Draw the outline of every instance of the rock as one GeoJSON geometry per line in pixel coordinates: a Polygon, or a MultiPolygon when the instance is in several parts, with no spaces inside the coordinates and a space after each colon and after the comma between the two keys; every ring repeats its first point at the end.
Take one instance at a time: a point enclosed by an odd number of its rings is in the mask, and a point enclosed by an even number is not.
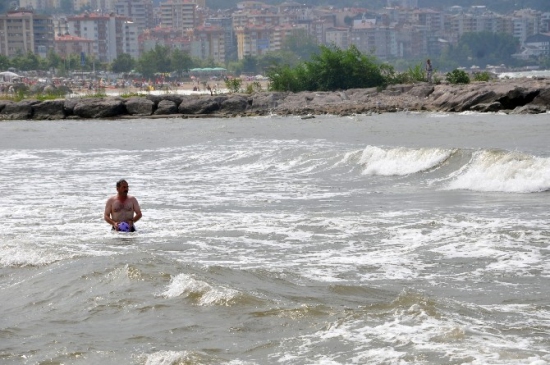
{"type": "Polygon", "coordinates": [[[83,118],[103,118],[114,117],[127,114],[126,108],[122,99],[111,97],[107,97],[105,98],[98,98],[82,99],[74,106],[73,113],[77,116],[83,118]]]}
{"type": "Polygon", "coordinates": [[[411,95],[420,98],[425,98],[427,97],[434,92],[434,85],[430,84],[420,84],[422,85],[417,85],[411,88],[407,93],[411,95]]]}
{"type": "Polygon", "coordinates": [[[175,102],[168,100],[162,100],[158,103],[157,110],[153,113],[156,115],[163,115],[176,114],[178,111],[178,107],[175,102]]]}
{"type": "Polygon", "coordinates": [[[408,92],[415,86],[412,84],[399,84],[395,85],[390,85],[384,90],[381,92],[387,95],[393,95],[393,96],[402,94],[406,92],[408,92]]]}
{"type": "Polygon", "coordinates": [[[33,113],[32,118],[36,120],[52,120],[65,119],[66,116],[64,111],[64,107],[65,101],[60,99],[56,100],[47,100],[33,105],[33,113]]]}
{"type": "Polygon", "coordinates": [[[65,115],[70,116],[74,115],[74,108],[78,103],[82,99],[78,98],[73,98],[71,99],[66,99],[64,102],[64,111],[65,115]]]}
{"type": "Polygon", "coordinates": [[[253,94],[250,98],[248,109],[250,111],[258,112],[262,113],[266,112],[266,113],[277,107],[279,104],[283,103],[287,93],[279,92],[261,92],[253,94]]]}
{"type": "Polygon", "coordinates": [[[156,107],[162,100],[166,100],[171,101],[176,105],[176,109],[179,106],[185,97],[185,96],[177,94],[168,94],[160,95],[148,94],[145,98],[154,102],[156,107]]]}
{"type": "Polygon", "coordinates": [[[483,103],[477,104],[471,107],[472,112],[473,111],[484,112],[494,112],[498,111],[502,109],[502,105],[500,102],[496,101],[497,102],[487,103],[483,103]]]}
{"type": "Polygon", "coordinates": [[[178,109],[179,113],[184,114],[209,114],[219,110],[221,105],[218,102],[218,97],[204,96],[206,97],[192,98],[185,98],[181,103],[178,109]]]}
{"type": "Polygon", "coordinates": [[[12,103],[12,101],[6,100],[4,100],[0,99],[0,114],[4,108],[7,104],[12,103]]]}
{"type": "Polygon", "coordinates": [[[2,110],[0,114],[0,119],[13,120],[20,120],[31,119],[33,112],[33,105],[40,102],[36,100],[24,100],[19,102],[15,103],[14,102],[6,104],[2,110]]]}
{"type": "Polygon", "coordinates": [[[537,105],[527,105],[519,107],[518,107],[513,110],[510,114],[538,114],[545,113],[547,112],[547,108],[545,106],[537,105]]]}
{"type": "Polygon", "coordinates": [[[244,112],[247,108],[249,104],[248,103],[248,98],[244,96],[240,95],[234,95],[222,101],[220,107],[221,111],[230,114],[236,114],[244,112]]]}
{"type": "Polygon", "coordinates": [[[132,97],[127,99],[124,104],[129,115],[133,115],[140,116],[145,116],[153,114],[153,110],[155,105],[153,101],[140,97],[132,97]]]}
{"type": "Polygon", "coordinates": [[[538,105],[550,107],[550,88],[546,89],[542,89],[539,93],[533,100],[531,104],[536,105],[538,105]]]}

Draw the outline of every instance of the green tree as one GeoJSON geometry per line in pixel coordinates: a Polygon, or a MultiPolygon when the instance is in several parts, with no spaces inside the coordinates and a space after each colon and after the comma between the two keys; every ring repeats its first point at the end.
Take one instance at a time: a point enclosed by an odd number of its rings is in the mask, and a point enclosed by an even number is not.
{"type": "Polygon", "coordinates": [[[12,65],[9,58],[8,57],[4,55],[0,55],[0,70],[7,70],[8,68],[12,66],[12,65]]]}
{"type": "Polygon", "coordinates": [[[177,72],[181,76],[182,74],[195,66],[194,61],[187,51],[185,52],[179,49],[174,49],[171,54],[170,58],[171,68],[172,70],[177,72]]]}
{"type": "Polygon", "coordinates": [[[39,56],[38,56],[33,53],[29,51],[25,54],[20,54],[13,58],[12,61],[13,66],[22,71],[37,70],[42,69],[40,60],[39,56]]]}
{"type": "Polygon", "coordinates": [[[137,60],[136,68],[138,72],[139,72],[146,77],[153,77],[155,73],[159,72],[164,73],[171,71],[170,49],[168,47],[159,45],[157,44],[154,49],[146,52],[137,60]]]}
{"type": "Polygon", "coordinates": [[[128,54],[124,53],[120,55],[115,59],[114,59],[110,66],[111,70],[116,73],[129,72],[135,67],[135,60],[128,54]]]}
{"type": "Polygon", "coordinates": [[[256,74],[258,73],[258,58],[254,56],[247,55],[243,58],[242,63],[242,71],[243,73],[256,74]]]}
{"type": "Polygon", "coordinates": [[[46,57],[46,61],[45,59],[48,68],[54,68],[56,69],[60,67],[63,61],[59,55],[52,49],[50,49],[47,54],[46,57]]]}
{"type": "Polygon", "coordinates": [[[375,87],[385,85],[389,80],[389,76],[394,74],[393,68],[389,65],[380,65],[374,57],[363,54],[354,46],[344,50],[334,47],[320,46],[320,54],[312,56],[312,61],[305,62],[293,68],[287,65],[280,66],[269,71],[268,76],[271,81],[270,85],[273,90],[286,91],[332,91],[340,89],[375,87]]]}

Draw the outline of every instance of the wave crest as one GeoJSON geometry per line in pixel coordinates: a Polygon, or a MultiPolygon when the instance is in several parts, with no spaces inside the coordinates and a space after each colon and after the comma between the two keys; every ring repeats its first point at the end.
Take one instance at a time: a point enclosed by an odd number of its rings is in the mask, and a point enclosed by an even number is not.
{"type": "Polygon", "coordinates": [[[450,190],[463,190],[524,193],[542,192],[550,189],[550,158],[537,157],[521,153],[495,150],[482,150],[474,153],[470,162],[446,188],[450,190]]]}
{"type": "Polygon", "coordinates": [[[454,150],[434,148],[426,148],[414,149],[401,147],[397,148],[384,149],[379,147],[371,146],[367,146],[363,152],[359,162],[364,166],[363,175],[402,176],[429,170],[438,166],[447,160],[453,154],[454,150]]]}

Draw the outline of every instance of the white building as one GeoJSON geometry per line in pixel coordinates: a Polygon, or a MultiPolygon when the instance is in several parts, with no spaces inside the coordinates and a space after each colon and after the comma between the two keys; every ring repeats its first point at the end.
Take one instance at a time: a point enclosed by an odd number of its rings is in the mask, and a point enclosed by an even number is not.
{"type": "Polygon", "coordinates": [[[123,53],[128,53],[135,57],[139,56],[138,51],[138,29],[136,24],[132,22],[129,18],[116,15],[114,14],[87,13],[67,18],[69,33],[79,37],[89,39],[94,41],[94,54],[97,54],[100,61],[105,62],[111,62],[123,53]]]}

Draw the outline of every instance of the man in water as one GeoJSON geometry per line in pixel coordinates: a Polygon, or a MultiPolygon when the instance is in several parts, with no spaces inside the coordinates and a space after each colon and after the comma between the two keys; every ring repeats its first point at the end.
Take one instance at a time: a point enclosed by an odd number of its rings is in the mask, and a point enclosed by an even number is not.
{"type": "Polygon", "coordinates": [[[109,198],[106,203],[104,214],[104,220],[113,226],[113,230],[119,230],[119,224],[126,221],[130,228],[130,232],[134,232],[135,228],[134,223],[138,221],[142,216],[141,210],[138,202],[135,197],[128,195],[129,187],[127,182],[123,178],[116,183],[116,187],[118,194],[109,198]]]}

